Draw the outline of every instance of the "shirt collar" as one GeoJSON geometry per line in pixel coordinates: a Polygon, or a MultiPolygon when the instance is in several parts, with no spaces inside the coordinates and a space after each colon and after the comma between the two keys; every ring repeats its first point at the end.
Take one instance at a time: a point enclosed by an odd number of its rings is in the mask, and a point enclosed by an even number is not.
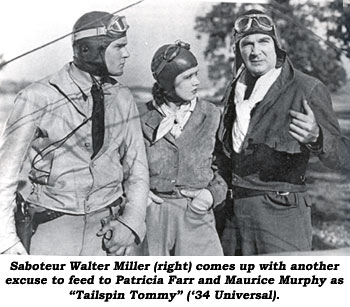
{"type": "Polygon", "coordinates": [[[154,99],[152,103],[155,109],[164,116],[164,117],[169,115],[170,114],[178,112],[180,110],[182,110],[192,112],[195,108],[197,101],[197,97],[195,97],[190,103],[181,105],[179,109],[175,112],[166,105],[166,103],[164,103],[160,106],[159,106],[154,99]]]}
{"type": "MultiPolygon", "coordinates": [[[[69,74],[76,86],[78,87],[84,98],[84,100],[86,100],[88,95],[89,95],[93,81],[90,74],[79,69],[74,63],[70,63],[70,67],[69,74]]],[[[109,83],[113,85],[117,83],[117,80],[109,76],[103,78],[103,83],[109,83]]],[[[101,77],[94,77],[97,81],[101,82],[101,77]]]]}

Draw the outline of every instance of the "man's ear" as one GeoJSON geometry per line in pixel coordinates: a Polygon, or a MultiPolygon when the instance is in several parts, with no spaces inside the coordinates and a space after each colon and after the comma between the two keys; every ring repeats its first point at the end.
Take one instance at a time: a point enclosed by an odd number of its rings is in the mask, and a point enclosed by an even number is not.
{"type": "Polygon", "coordinates": [[[85,53],[89,51],[89,49],[88,45],[85,45],[85,44],[81,46],[81,50],[84,54],[85,53]]]}

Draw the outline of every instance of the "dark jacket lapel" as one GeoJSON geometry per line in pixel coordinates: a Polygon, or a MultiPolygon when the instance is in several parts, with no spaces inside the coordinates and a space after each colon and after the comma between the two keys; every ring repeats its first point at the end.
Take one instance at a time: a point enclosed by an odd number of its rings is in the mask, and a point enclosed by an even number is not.
{"type": "MultiPolygon", "coordinates": [[[[294,70],[289,60],[287,60],[283,66],[281,73],[277,80],[273,84],[269,90],[266,94],[264,99],[257,105],[255,114],[252,116],[251,120],[247,134],[254,130],[256,125],[260,123],[262,119],[269,110],[273,107],[275,103],[280,102],[279,98],[282,93],[284,93],[288,85],[293,81],[294,77],[294,70]]],[[[283,106],[281,104],[281,113],[282,111],[283,106]]]]}
{"type": "MultiPolygon", "coordinates": [[[[153,143],[155,139],[156,133],[159,125],[163,117],[160,112],[156,110],[153,106],[152,101],[147,103],[147,110],[145,114],[144,115],[140,115],[144,117],[144,124],[150,129],[144,129],[144,133],[147,138],[153,143]]],[[[176,145],[174,137],[169,133],[167,133],[164,137],[167,141],[174,145],[176,145]]]]}

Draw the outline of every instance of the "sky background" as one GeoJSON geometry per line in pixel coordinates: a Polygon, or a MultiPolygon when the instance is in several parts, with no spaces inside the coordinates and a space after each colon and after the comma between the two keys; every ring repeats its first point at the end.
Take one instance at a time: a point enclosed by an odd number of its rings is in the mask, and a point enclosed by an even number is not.
{"type": "MultiPolygon", "coordinates": [[[[207,42],[203,39],[199,41],[196,37],[196,33],[193,29],[196,15],[204,15],[216,1],[196,0],[147,0],[121,13],[126,16],[130,28],[128,32],[128,48],[131,55],[127,63],[122,81],[129,85],[150,86],[154,83],[150,70],[150,62],[155,51],[162,45],[166,43],[171,43],[178,39],[191,43],[191,49],[198,58],[200,65],[201,86],[205,87],[209,85],[207,77],[206,65],[202,53],[207,42]]],[[[9,60],[23,53],[66,34],[71,32],[75,21],[84,13],[94,10],[113,12],[136,1],[130,0],[62,0],[57,1],[39,0],[9,0],[1,3],[0,18],[0,52],[5,60],[9,60]]],[[[42,78],[61,68],[64,64],[72,59],[72,50],[70,36],[60,41],[13,62],[4,67],[0,72],[0,82],[5,79],[34,81],[42,78]]],[[[264,2],[264,0],[258,0],[254,2],[264,2]]]]}
{"type": "MultiPolygon", "coordinates": [[[[222,1],[211,0],[146,0],[141,3],[120,13],[126,16],[130,28],[128,32],[128,49],[131,55],[126,64],[122,81],[129,86],[142,86],[149,87],[154,83],[150,70],[150,62],[155,51],[162,45],[179,39],[191,43],[191,50],[198,57],[200,71],[201,87],[205,88],[211,85],[207,77],[207,67],[202,53],[207,44],[205,36],[200,40],[196,39],[197,32],[193,31],[196,16],[204,16],[214,4],[222,1]]],[[[79,17],[87,12],[95,10],[114,12],[121,8],[138,1],[128,0],[5,0],[0,7],[0,52],[5,60],[9,60],[23,53],[71,32],[74,24],[79,17]]],[[[60,41],[15,61],[4,67],[0,72],[0,87],[2,79],[35,81],[55,72],[67,62],[72,60],[72,51],[70,35],[60,41]]],[[[262,3],[268,0],[229,0],[225,2],[249,2],[262,3]]],[[[346,68],[349,72],[350,61],[345,61],[346,68]]],[[[306,0],[295,0],[300,3],[306,0]]]]}

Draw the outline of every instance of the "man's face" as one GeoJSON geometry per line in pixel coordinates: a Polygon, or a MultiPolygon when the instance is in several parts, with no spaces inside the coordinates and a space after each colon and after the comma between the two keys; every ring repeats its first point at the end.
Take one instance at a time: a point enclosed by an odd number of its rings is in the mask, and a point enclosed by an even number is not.
{"type": "Polygon", "coordinates": [[[115,76],[119,76],[123,74],[123,70],[126,60],[130,55],[126,47],[127,43],[127,39],[125,36],[114,41],[109,44],[105,51],[105,60],[106,66],[110,75],[115,76]]]}
{"type": "Polygon", "coordinates": [[[246,67],[250,73],[254,76],[260,76],[265,74],[272,69],[276,67],[277,58],[274,41],[269,35],[258,33],[260,34],[252,34],[248,35],[240,40],[239,45],[240,50],[243,61],[246,67]]]}

